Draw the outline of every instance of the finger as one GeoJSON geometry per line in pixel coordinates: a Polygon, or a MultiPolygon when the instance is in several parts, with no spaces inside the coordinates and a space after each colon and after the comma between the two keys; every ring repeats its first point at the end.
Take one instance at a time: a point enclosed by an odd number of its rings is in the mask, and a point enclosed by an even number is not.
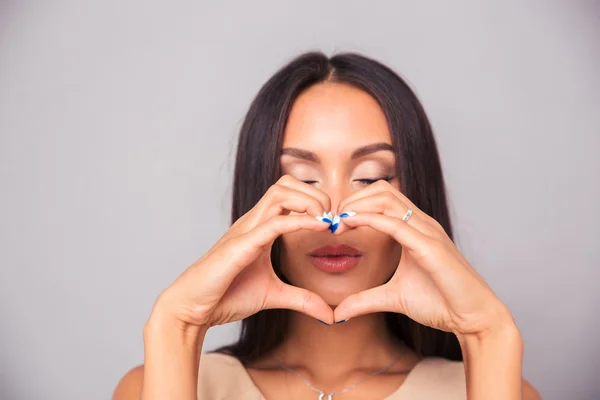
{"type": "Polygon", "coordinates": [[[285,233],[290,233],[303,229],[317,232],[329,229],[329,224],[320,221],[310,215],[280,215],[271,218],[246,232],[223,242],[220,246],[203,258],[208,260],[205,264],[209,265],[216,263],[225,267],[203,270],[203,278],[209,287],[214,287],[223,294],[235,278],[241,271],[257,259],[266,248],[272,245],[276,238],[285,233]]]}
{"type": "Polygon", "coordinates": [[[376,287],[353,294],[344,299],[334,310],[334,318],[336,322],[358,316],[376,312],[387,312],[404,313],[401,306],[399,295],[390,285],[386,284],[376,287]]]}
{"type": "MultiPolygon", "coordinates": [[[[253,208],[235,221],[229,229],[218,241],[215,245],[218,245],[241,233],[245,233],[262,222],[276,215],[286,215],[292,212],[296,212],[300,214],[306,213],[313,216],[322,216],[324,212],[331,210],[331,202],[329,196],[322,191],[291,176],[286,174],[279,179],[275,184],[270,187],[253,208]]],[[[208,252],[211,253],[216,246],[208,252]]]]}
{"type": "MultiPolygon", "coordinates": [[[[318,220],[315,217],[307,215],[279,215],[272,217],[245,233],[237,237],[232,239],[232,250],[239,255],[244,255],[253,260],[267,247],[272,245],[276,238],[284,234],[295,232],[300,230],[323,231],[329,228],[329,224],[318,220]]],[[[242,268],[246,265],[238,265],[237,268],[242,268]]]]}
{"type": "Polygon", "coordinates": [[[462,263],[458,263],[454,254],[456,249],[451,242],[447,244],[439,239],[426,235],[414,227],[399,219],[375,213],[358,213],[353,216],[344,219],[344,223],[353,227],[362,226],[369,226],[392,237],[404,247],[410,250],[419,267],[426,271],[439,288],[446,288],[450,290],[466,289],[469,285],[465,285],[465,271],[471,279],[483,280],[467,262],[467,269],[462,263]],[[427,262],[421,262],[427,258],[427,262]]]}
{"type": "Polygon", "coordinates": [[[223,234],[215,244],[209,251],[209,253],[217,249],[220,244],[239,234],[239,232],[244,232],[247,230],[242,228],[248,225],[249,212],[240,217],[232,223],[228,230],[223,234]]]}
{"type": "Polygon", "coordinates": [[[360,226],[368,226],[379,231],[387,234],[393,237],[398,242],[409,249],[417,251],[423,251],[424,245],[432,238],[413,226],[409,225],[406,221],[378,213],[362,212],[342,219],[345,225],[353,228],[360,226]]]}
{"type": "Polygon", "coordinates": [[[288,309],[297,311],[305,314],[329,324],[333,324],[333,312],[330,306],[318,295],[308,290],[290,285],[279,281],[275,290],[269,291],[268,296],[265,302],[264,309],[288,309]]]}
{"type": "Polygon", "coordinates": [[[421,210],[407,197],[400,191],[385,180],[380,180],[355,192],[342,200],[338,205],[338,214],[341,214],[341,210],[345,209],[347,204],[361,198],[374,195],[381,192],[389,192],[403,202],[407,207],[411,207],[413,211],[413,215],[419,215],[422,219],[426,221],[430,218],[433,219],[421,210]]]}
{"type": "Polygon", "coordinates": [[[313,218],[323,215],[324,209],[320,201],[305,193],[279,185],[272,185],[253,210],[243,216],[244,220],[235,228],[232,227],[226,234],[224,240],[248,232],[265,221],[277,215],[289,215],[290,210],[302,214],[307,214],[313,218]]]}
{"type": "Polygon", "coordinates": [[[249,229],[253,226],[276,215],[294,213],[303,214],[305,213],[314,216],[321,216],[325,212],[330,210],[330,201],[328,196],[322,191],[296,179],[285,175],[276,184],[272,185],[261,199],[255,208],[256,212],[250,220],[250,224],[245,227],[249,229]]]}
{"type": "Polygon", "coordinates": [[[295,189],[280,185],[274,185],[269,189],[265,198],[265,202],[262,208],[257,215],[259,221],[263,221],[277,215],[283,214],[285,215],[291,212],[295,212],[300,214],[305,213],[316,217],[321,215],[326,211],[322,203],[317,199],[311,195],[295,189]]]}
{"type": "MultiPolygon", "coordinates": [[[[407,213],[408,207],[403,201],[390,191],[381,191],[372,195],[359,198],[347,203],[340,211],[340,215],[344,215],[345,212],[351,211],[360,214],[364,212],[379,213],[393,218],[401,219],[407,213]]],[[[420,215],[413,212],[412,216],[405,222],[427,235],[438,237],[439,232],[430,225],[429,223],[422,219],[420,215]]]]}
{"type": "Polygon", "coordinates": [[[329,196],[323,191],[319,189],[288,174],[286,174],[279,179],[277,183],[283,186],[303,192],[313,197],[319,201],[323,206],[324,210],[328,212],[331,211],[331,201],[329,196]]]}

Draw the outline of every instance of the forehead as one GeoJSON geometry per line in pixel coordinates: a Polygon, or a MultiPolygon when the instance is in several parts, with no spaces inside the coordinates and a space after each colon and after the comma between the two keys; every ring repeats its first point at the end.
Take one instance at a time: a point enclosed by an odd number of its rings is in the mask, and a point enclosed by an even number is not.
{"type": "Polygon", "coordinates": [[[376,142],[392,143],[385,115],[376,100],[369,94],[355,87],[346,84],[329,82],[314,85],[300,94],[292,106],[284,134],[283,147],[299,147],[311,150],[330,148],[330,146],[354,148],[376,142]]]}

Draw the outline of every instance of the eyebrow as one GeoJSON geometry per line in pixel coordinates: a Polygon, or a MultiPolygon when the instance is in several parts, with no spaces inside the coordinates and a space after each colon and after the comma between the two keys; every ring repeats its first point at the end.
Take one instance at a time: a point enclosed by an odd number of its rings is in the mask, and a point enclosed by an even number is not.
{"type": "MultiPolygon", "coordinates": [[[[379,151],[394,151],[393,146],[387,143],[382,142],[380,143],[375,143],[361,147],[355,150],[351,155],[351,160],[357,159],[379,151]]],[[[297,158],[313,162],[318,163],[320,162],[319,158],[315,153],[305,150],[297,148],[293,148],[283,148],[281,151],[281,155],[288,155],[297,158]]]]}

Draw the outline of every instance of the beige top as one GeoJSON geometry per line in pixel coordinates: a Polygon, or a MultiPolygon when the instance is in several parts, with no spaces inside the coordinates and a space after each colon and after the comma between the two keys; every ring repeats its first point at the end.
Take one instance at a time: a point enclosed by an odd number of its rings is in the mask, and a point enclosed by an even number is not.
{"type": "MultiPolygon", "coordinates": [[[[423,358],[409,373],[404,381],[396,391],[382,400],[466,400],[466,382],[463,363],[435,357],[423,358]]],[[[198,399],[203,400],[266,400],[253,381],[241,362],[235,357],[219,353],[202,353],[199,371],[198,390],[198,399]]]]}

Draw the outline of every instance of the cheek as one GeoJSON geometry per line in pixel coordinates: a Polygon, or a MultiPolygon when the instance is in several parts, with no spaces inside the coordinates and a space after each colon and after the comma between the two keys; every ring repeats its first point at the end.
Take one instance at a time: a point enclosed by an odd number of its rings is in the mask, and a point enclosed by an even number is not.
{"type": "Polygon", "coordinates": [[[376,265],[380,265],[383,272],[387,273],[391,271],[392,272],[397,268],[400,258],[402,249],[401,245],[388,235],[376,232],[369,236],[369,238],[365,238],[367,243],[371,244],[367,250],[372,256],[372,260],[376,265]]]}
{"type": "Polygon", "coordinates": [[[295,260],[299,260],[307,250],[307,248],[310,238],[310,232],[304,232],[300,231],[298,232],[288,233],[280,236],[280,241],[282,246],[281,253],[281,268],[284,272],[286,270],[286,266],[291,264],[295,260]]]}
{"type": "Polygon", "coordinates": [[[298,256],[302,250],[307,244],[307,242],[310,237],[310,232],[305,232],[299,231],[281,235],[281,241],[285,248],[287,253],[291,256],[298,256]]]}

